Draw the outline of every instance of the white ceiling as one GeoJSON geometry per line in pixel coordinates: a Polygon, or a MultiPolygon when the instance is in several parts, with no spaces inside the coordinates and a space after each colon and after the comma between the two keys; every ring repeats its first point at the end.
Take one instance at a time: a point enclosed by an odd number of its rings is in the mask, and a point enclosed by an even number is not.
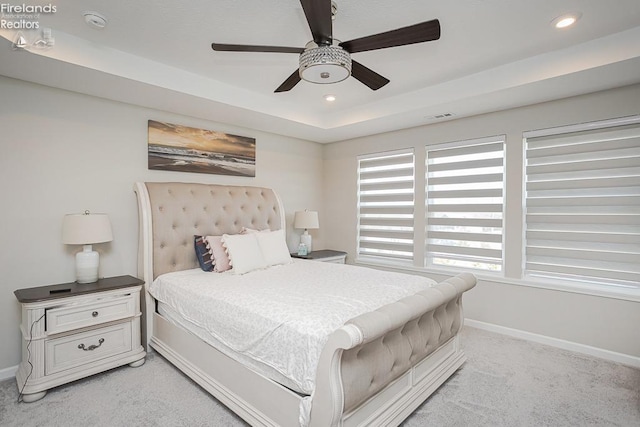
{"type": "MultiPolygon", "coordinates": [[[[353,78],[333,85],[316,85],[302,81],[288,93],[272,92],[297,68],[297,54],[213,52],[211,42],[302,47],[312,38],[298,0],[192,0],[187,2],[139,0],[133,2],[69,1],[51,1],[57,12],[38,17],[39,26],[52,28],[55,44],[50,50],[15,51],[11,48],[17,32],[0,28],[0,74],[24,80],[200,118],[320,142],[336,141],[436,122],[431,116],[451,112],[457,118],[612,88],[640,82],[640,0],[546,0],[468,0],[446,1],[404,0],[337,0],[338,14],[333,24],[333,37],[345,41],[437,18],[441,21],[442,35],[438,41],[354,54],[352,58],[391,80],[388,85],[374,92],[353,78]],[[553,19],[567,12],[582,12],[582,17],[574,27],[559,31],[550,24],[553,19]],[[102,30],[93,29],[83,21],[83,11],[96,11],[108,18],[108,25],[102,30]],[[323,100],[325,94],[335,94],[338,100],[331,104],[323,100]]],[[[23,35],[32,42],[41,34],[37,30],[23,30],[23,35]]]]}

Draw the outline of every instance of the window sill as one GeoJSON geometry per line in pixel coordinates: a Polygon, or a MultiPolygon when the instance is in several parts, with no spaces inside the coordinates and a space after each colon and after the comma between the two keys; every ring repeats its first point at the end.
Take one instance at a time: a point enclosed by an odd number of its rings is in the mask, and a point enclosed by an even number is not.
{"type": "Polygon", "coordinates": [[[458,270],[434,269],[412,266],[404,263],[366,259],[361,258],[355,260],[354,264],[357,265],[376,268],[397,270],[402,272],[436,274],[446,276],[450,276],[465,272],[473,273],[479,281],[485,281],[509,285],[530,287],[549,290],[567,292],[600,297],[616,299],[635,302],[640,302],[640,289],[626,288],[618,288],[611,286],[590,284],[580,285],[569,282],[563,282],[539,281],[511,278],[488,274],[472,270],[458,270]]]}

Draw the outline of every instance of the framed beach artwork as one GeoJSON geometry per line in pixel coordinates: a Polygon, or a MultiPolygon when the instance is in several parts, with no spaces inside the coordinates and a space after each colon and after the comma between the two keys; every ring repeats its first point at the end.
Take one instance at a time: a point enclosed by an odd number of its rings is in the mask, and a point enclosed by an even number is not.
{"type": "Polygon", "coordinates": [[[256,142],[254,138],[240,136],[168,123],[148,120],[148,168],[153,169],[201,173],[255,177],[255,153],[256,142]]]}

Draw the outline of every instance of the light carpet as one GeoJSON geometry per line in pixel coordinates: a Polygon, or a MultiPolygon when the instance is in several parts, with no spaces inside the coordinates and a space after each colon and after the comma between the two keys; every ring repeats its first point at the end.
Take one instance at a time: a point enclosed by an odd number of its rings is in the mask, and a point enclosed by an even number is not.
{"type": "MultiPolygon", "coordinates": [[[[465,326],[462,335],[462,345],[469,360],[448,381],[403,423],[404,427],[441,426],[640,426],[640,370],[595,358],[465,326]]],[[[18,391],[14,379],[0,382],[0,426],[246,426],[244,422],[157,354],[151,353],[143,367],[133,368],[125,366],[50,390],[44,399],[30,404],[17,403],[18,391]]]]}

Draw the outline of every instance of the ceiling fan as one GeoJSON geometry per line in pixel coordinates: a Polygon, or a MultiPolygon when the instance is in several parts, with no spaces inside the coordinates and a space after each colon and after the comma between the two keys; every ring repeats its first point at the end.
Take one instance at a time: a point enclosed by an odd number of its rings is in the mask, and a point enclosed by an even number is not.
{"type": "Polygon", "coordinates": [[[360,52],[438,40],[440,36],[440,25],[437,19],[345,42],[333,38],[332,29],[332,18],[338,8],[332,0],[300,0],[313,38],[304,48],[272,46],[244,45],[212,43],[212,49],[216,51],[296,53],[300,54],[299,67],[274,92],[290,91],[301,80],[322,84],[336,83],[352,76],[373,90],[377,90],[389,83],[388,79],[357,62],[351,59],[351,54],[360,52]]]}

